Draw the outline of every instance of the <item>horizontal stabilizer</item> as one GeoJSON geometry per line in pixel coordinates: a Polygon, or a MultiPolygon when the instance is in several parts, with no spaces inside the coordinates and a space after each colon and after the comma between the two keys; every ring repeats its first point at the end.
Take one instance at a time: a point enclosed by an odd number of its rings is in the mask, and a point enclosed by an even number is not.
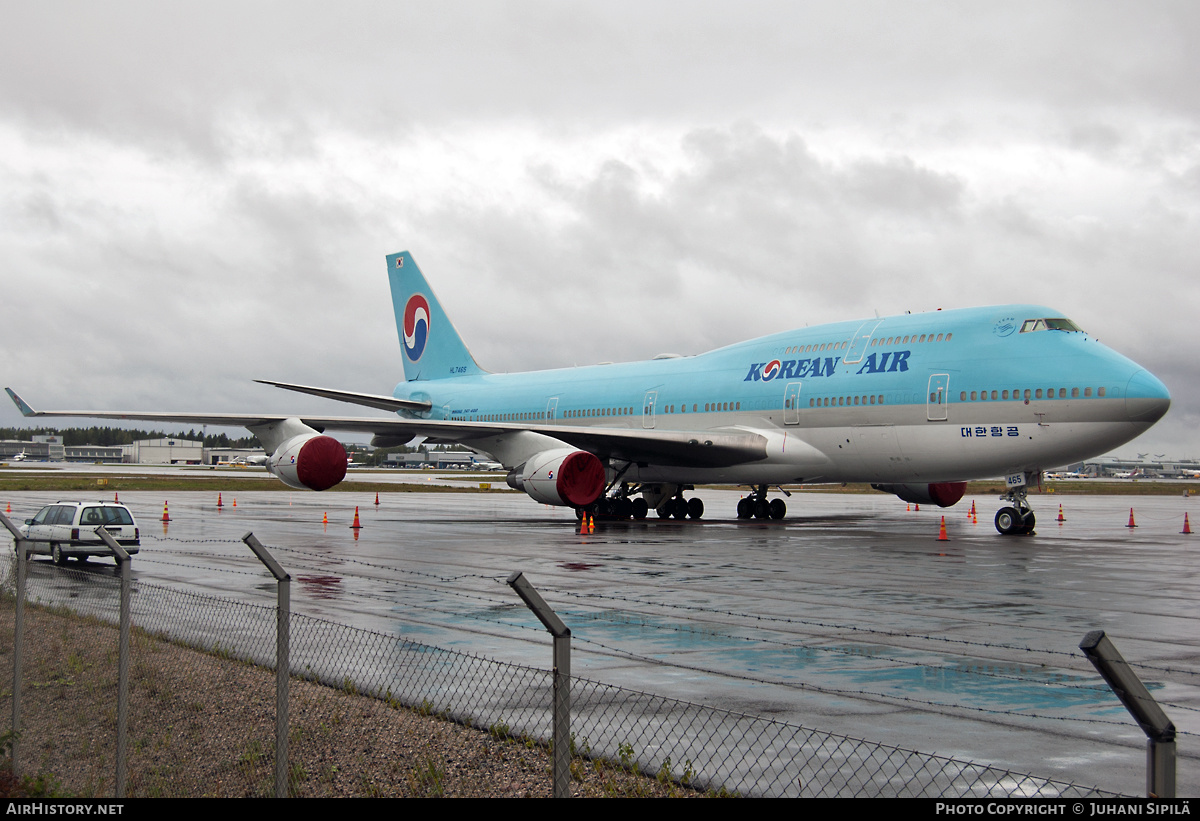
{"type": "Polygon", "coordinates": [[[352,392],[264,380],[253,380],[259,383],[339,401],[390,411],[405,410],[423,412],[430,410],[431,402],[399,399],[387,396],[352,392]]]}

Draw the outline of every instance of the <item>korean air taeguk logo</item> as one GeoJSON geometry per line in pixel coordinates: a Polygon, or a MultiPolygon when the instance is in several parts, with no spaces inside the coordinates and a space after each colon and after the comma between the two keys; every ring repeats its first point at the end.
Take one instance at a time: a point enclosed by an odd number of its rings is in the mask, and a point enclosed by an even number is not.
{"type": "Polygon", "coordinates": [[[403,344],[405,353],[409,360],[415,362],[420,359],[427,344],[430,327],[430,312],[429,305],[425,297],[418,293],[411,296],[405,306],[403,317],[403,344]]]}

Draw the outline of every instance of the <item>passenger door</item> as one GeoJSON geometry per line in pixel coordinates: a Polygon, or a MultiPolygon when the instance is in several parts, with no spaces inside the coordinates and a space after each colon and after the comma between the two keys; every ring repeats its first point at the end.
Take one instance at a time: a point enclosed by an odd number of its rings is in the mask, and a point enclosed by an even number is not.
{"type": "Polygon", "coordinates": [[[927,416],[928,421],[948,421],[948,374],[935,374],[930,377],[928,387],[927,416]]]}
{"type": "Polygon", "coordinates": [[[800,419],[800,392],[802,383],[798,382],[788,383],[785,390],[784,407],[784,421],[786,425],[795,425],[799,423],[800,419]]]}

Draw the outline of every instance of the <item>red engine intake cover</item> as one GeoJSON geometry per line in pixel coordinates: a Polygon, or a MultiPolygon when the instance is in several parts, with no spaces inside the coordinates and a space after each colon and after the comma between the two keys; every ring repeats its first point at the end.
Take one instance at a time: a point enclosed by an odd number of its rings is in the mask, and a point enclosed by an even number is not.
{"type": "Polygon", "coordinates": [[[320,491],[333,487],[344,479],[347,469],[347,459],[346,452],[342,444],[332,437],[322,435],[312,438],[302,446],[296,460],[296,477],[303,485],[315,491],[320,491]]]}
{"type": "Polygon", "coordinates": [[[605,471],[603,465],[595,455],[584,451],[577,451],[570,454],[562,461],[555,481],[558,494],[563,501],[572,506],[584,507],[593,503],[603,493],[605,485],[605,471]]]}
{"type": "Polygon", "coordinates": [[[967,482],[947,482],[929,484],[929,494],[933,502],[940,507],[949,507],[955,505],[964,495],[967,486],[967,482]]]}

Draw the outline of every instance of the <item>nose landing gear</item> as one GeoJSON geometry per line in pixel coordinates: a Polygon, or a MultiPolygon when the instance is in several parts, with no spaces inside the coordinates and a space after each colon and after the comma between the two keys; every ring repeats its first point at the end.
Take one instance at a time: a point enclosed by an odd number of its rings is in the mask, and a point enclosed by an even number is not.
{"type": "Polygon", "coordinates": [[[1023,484],[1017,487],[1012,487],[1000,500],[1009,502],[1010,506],[1002,507],[997,513],[995,519],[995,526],[1000,535],[1025,535],[1033,533],[1036,521],[1035,516],[1027,501],[1027,486],[1023,484]]]}

